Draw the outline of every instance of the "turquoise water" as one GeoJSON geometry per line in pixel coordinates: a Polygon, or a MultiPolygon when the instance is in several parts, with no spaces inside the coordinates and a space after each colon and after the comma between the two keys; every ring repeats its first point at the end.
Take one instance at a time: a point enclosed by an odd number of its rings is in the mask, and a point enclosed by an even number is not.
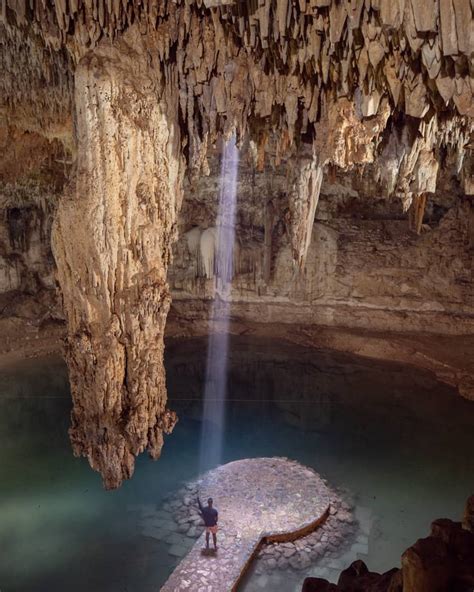
{"type": "MultiPolygon", "coordinates": [[[[398,564],[401,551],[428,531],[431,520],[438,517],[460,518],[465,498],[474,491],[474,404],[461,399],[453,389],[437,383],[429,374],[402,367],[258,340],[231,339],[227,423],[222,462],[252,456],[289,456],[315,468],[333,485],[349,489],[358,507],[371,516],[367,562],[372,569],[383,570],[398,564]]],[[[153,462],[144,455],[138,459],[135,476],[118,491],[104,492],[99,475],[90,470],[86,460],[72,457],[67,432],[71,406],[64,363],[56,357],[24,362],[0,370],[0,591],[5,592],[82,592],[157,591],[176,564],[165,543],[142,535],[137,522],[136,507],[157,506],[184,481],[195,477],[198,465],[206,349],[204,340],[193,340],[182,344],[170,343],[167,349],[168,383],[172,407],[178,410],[181,420],[166,441],[161,460],[153,462]]],[[[280,591],[293,591],[306,574],[283,574],[280,591]]],[[[253,590],[259,576],[251,573],[244,590],[253,590]]]]}

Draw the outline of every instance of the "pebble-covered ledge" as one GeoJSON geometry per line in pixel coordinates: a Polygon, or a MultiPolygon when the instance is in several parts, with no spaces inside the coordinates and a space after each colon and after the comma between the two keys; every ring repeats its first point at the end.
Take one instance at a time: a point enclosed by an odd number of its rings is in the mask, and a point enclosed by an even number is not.
{"type": "Polygon", "coordinates": [[[203,500],[212,497],[219,513],[218,553],[214,556],[200,553],[206,543],[203,533],[188,554],[180,563],[162,588],[163,592],[195,591],[220,592],[235,590],[251,560],[264,542],[275,542],[292,541],[313,531],[330,516],[332,502],[339,503],[335,495],[316,472],[296,462],[283,458],[259,458],[236,461],[219,467],[205,474],[202,479],[186,486],[188,493],[184,507],[188,509],[189,517],[184,510],[180,519],[184,525],[191,519],[200,528],[193,497],[198,493],[203,500]]]}

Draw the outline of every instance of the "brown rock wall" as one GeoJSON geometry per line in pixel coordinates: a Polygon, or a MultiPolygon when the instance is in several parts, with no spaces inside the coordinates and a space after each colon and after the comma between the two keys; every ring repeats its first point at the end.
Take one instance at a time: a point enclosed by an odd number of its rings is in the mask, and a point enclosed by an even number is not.
{"type": "MultiPolygon", "coordinates": [[[[313,226],[303,211],[311,202],[296,200],[292,183],[299,166],[293,161],[271,173],[251,172],[243,156],[239,174],[237,221],[236,270],[232,290],[233,313],[242,320],[296,323],[388,331],[417,331],[438,334],[470,334],[474,327],[474,285],[471,240],[471,218],[474,207],[470,199],[458,194],[458,189],[451,184],[447,193],[438,193],[428,199],[420,235],[411,229],[409,218],[398,201],[383,196],[383,189],[370,182],[370,171],[358,181],[355,174],[323,182],[313,226]],[[306,262],[300,267],[306,247],[306,262]]],[[[199,181],[186,195],[179,223],[181,232],[169,276],[176,309],[182,310],[194,300],[207,300],[213,297],[213,279],[207,278],[200,264],[199,236],[207,229],[215,227],[218,168],[213,166],[211,177],[199,181]]]]}
{"type": "MultiPolygon", "coordinates": [[[[362,561],[356,561],[340,574],[337,585],[332,589],[336,592],[469,592],[474,582],[474,537],[471,531],[462,529],[461,524],[444,518],[433,522],[430,536],[420,539],[402,554],[402,570],[394,569],[382,575],[370,572],[362,561]]],[[[324,592],[330,589],[327,581],[316,578],[306,578],[301,592],[324,592]]]]}
{"type": "MultiPolygon", "coordinates": [[[[17,154],[3,141],[5,128],[14,133],[20,147],[23,133],[42,152],[47,142],[56,142],[50,152],[70,183],[59,204],[53,241],[68,328],[67,354],[75,406],[71,433],[77,454],[85,454],[112,487],[132,473],[134,455],[147,447],[157,457],[166,421],[161,342],[169,303],[166,275],[178,222],[184,233],[170,277],[175,300],[196,316],[213,293],[213,259],[216,195],[207,195],[201,176],[216,170],[214,148],[234,130],[241,145],[249,148],[240,188],[251,200],[240,199],[237,260],[232,297],[241,318],[379,330],[422,330],[451,334],[472,332],[472,207],[464,195],[472,193],[473,114],[471,53],[472,6],[463,1],[298,1],[171,0],[134,2],[3,1],[0,13],[0,145],[9,187],[0,186],[0,201],[29,199],[34,192],[27,149],[17,154]],[[383,223],[374,214],[357,223],[326,208],[321,183],[333,180],[337,168],[366,174],[370,184],[380,181],[384,196],[395,194],[409,214],[411,231],[397,222],[383,223]],[[432,198],[442,191],[443,168],[452,170],[459,200],[423,234],[432,198]],[[192,195],[181,222],[177,220],[185,161],[192,195]],[[26,173],[16,166],[11,154],[23,156],[26,173]],[[245,180],[261,172],[260,190],[245,180]],[[206,258],[201,254],[202,233],[206,232],[206,258]]],[[[56,200],[47,187],[33,199],[53,210],[56,200]]],[[[347,188],[360,205],[375,193],[353,189],[347,188]]],[[[4,272],[9,289],[21,285],[4,272]]]]}

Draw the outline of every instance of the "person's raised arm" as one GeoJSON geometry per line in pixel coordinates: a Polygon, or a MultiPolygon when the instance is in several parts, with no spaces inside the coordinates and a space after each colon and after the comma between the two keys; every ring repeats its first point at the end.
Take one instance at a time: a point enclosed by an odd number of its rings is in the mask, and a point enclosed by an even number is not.
{"type": "Polygon", "coordinates": [[[199,496],[197,496],[197,501],[199,509],[199,510],[202,516],[203,509],[202,504],[201,504],[199,496]]]}

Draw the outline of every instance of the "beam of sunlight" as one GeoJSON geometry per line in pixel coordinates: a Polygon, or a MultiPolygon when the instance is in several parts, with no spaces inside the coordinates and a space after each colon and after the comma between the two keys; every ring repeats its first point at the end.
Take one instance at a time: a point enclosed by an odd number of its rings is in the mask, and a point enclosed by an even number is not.
{"type": "Polygon", "coordinates": [[[225,408],[227,385],[228,336],[230,307],[230,296],[233,272],[235,233],[235,223],[239,154],[234,135],[225,143],[222,157],[217,228],[217,241],[215,257],[215,294],[211,313],[204,399],[203,422],[200,455],[200,472],[220,464],[222,458],[222,450],[225,425],[225,408]]]}

